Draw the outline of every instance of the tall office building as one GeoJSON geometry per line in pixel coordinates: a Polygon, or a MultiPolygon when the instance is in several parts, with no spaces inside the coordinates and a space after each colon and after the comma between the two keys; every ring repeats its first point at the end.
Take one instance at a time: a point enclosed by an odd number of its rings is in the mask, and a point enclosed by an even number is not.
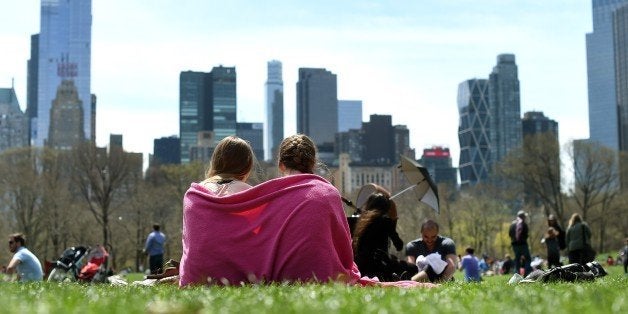
{"type": "Polygon", "coordinates": [[[272,160],[277,154],[278,146],[284,138],[283,127],[283,105],[284,99],[282,73],[282,62],[275,60],[267,62],[266,100],[266,123],[264,126],[264,149],[265,153],[264,160],[272,160]]]}
{"type": "Polygon", "coordinates": [[[555,136],[555,140],[558,142],[559,139],[558,134],[558,122],[547,117],[541,112],[535,111],[525,112],[522,122],[522,134],[524,137],[528,135],[540,134],[550,132],[555,136]]]}
{"type": "Polygon", "coordinates": [[[623,151],[628,151],[628,5],[624,5],[613,12],[613,32],[615,76],[615,85],[619,127],[618,131],[619,135],[619,149],[623,151]]]}
{"type": "Polygon", "coordinates": [[[69,150],[76,145],[85,139],[83,124],[84,126],[83,103],[79,98],[77,89],[72,80],[63,80],[61,84],[58,88],[56,96],[50,109],[50,121],[48,137],[45,141],[46,146],[63,150],[69,150]]]}
{"type": "Polygon", "coordinates": [[[490,112],[489,127],[490,131],[489,134],[491,146],[491,162],[500,162],[512,150],[520,147],[522,142],[522,137],[520,104],[519,83],[516,63],[514,54],[502,54],[497,56],[497,64],[489,76],[489,107],[490,112]]]}
{"type": "Polygon", "coordinates": [[[393,125],[394,131],[394,152],[393,159],[394,157],[394,162],[398,162],[400,160],[400,156],[402,155],[410,157],[414,159],[414,154],[413,149],[410,149],[410,135],[409,130],[406,125],[393,125]]]}
{"type": "Polygon", "coordinates": [[[488,80],[484,79],[470,79],[459,84],[457,100],[459,115],[459,123],[458,134],[460,147],[459,168],[460,177],[462,186],[473,185],[487,179],[491,164],[490,161],[490,149],[489,126],[490,120],[489,103],[488,80]]]}
{"type": "Polygon", "coordinates": [[[338,100],[338,132],[343,132],[347,131],[351,129],[360,129],[362,125],[362,101],[358,100],[338,100]]]}
{"type": "Polygon", "coordinates": [[[28,145],[28,125],[27,127],[28,120],[27,116],[22,111],[19,105],[14,88],[0,88],[0,152],[13,148],[23,147],[28,145]]]}
{"type": "Polygon", "coordinates": [[[181,163],[186,164],[190,162],[190,148],[197,144],[197,132],[204,130],[209,130],[213,129],[213,115],[212,108],[208,108],[210,104],[206,95],[208,82],[207,73],[201,72],[186,71],[180,73],[179,84],[179,117],[180,159],[181,163]]]}
{"type": "Polygon", "coordinates": [[[235,67],[226,67],[221,66],[214,67],[210,73],[210,92],[209,97],[213,111],[213,129],[216,142],[221,140],[225,137],[236,134],[237,113],[236,104],[236,72],[235,67]]]}
{"type": "Polygon", "coordinates": [[[215,143],[227,136],[236,134],[236,76],[235,67],[214,67],[210,73],[203,72],[185,71],[180,73],[180,105],[179,112],[181,159],[181,163],[185,164],[191,162],[190,150],[193,146],[197,146],[200,132],[212,132],[211,140],[215,143]]]}
{"type": "MultiPolygon", "coordinates": [[[[589,110],[589,127],[590,139],[615,150],[619,149],[618,103],[616,89],[615,54],[618,50],[614,48],[613,13],[618,7],[628,4],[628,0],[592,0],[593,32],[586,34],[587,66],[589,110]]],[[[625,47],[617,47],[621,50],[625,50],[625,47]]]]}
{"type": "Polygon", "coordinates": [[[236,135],[241,138],[249,142],[257,159],[260,160],[264,157],[263,132],[263,123],[250,123],[242,122],[237,124],[236,135]]]}
{"type": "Polygon", "coordinates": [[[27,98],[26,107],[27,105],[26,113],[28,117],[28,142],[31,143],[31,133],[36,129],[36,125],[31,125],[31,121],[36,122],[37,113],[38,75],[38,68],[39,60],[38,56],[39,52],[39,34],[31,35],[31,41],[30,58],[27,62],[27,98]]]}
{"type": "MultiPolygon", "coordinates": [[[[78,98],[81,102],[83,107],[83,136],[87,139],[92,138],[91,116],[92,116],[90,103],[91,97],[90,83],[91,71],[91,28],[92,24],[91,5],[91,0],[41,0],[41,18],[37,57],[37,116],[32,118],[31,124],[33,128],[31,136],[32,142],[35,146],[44,146],[49,135],[51,107],[56,96],[59,88],[64,80],[71,80],[76,87],[78,98]]],[[[29,114],[35,111],[29,109],[29,114]]]]}
{"type": "Polygon", "coordinates": [[[178,137],[174,136],[164,137],[158,139],[154,139],[153,156],[152,162],[159,165],[168,164],[180,164],[180,141],[178,137]]]}
{"type": "Polygon", "coordinates": [[[316,68],[299,68],[299,78],[297,84],[297,132],[310,136],[317,145],[321,153],[328,153],[327,149],[331,147],[333,155],[333,144],[335,139],[335,135],[338,131],[338,115],[337,82],[337,76],[326,69],[316,68]],[[321,147],[325,147],[325,151],[321,151],[321,147]]]}
{"type": "Polygon", "coordinates": [[[455,188],[457,185],[457,169],[452,166],[452,161],[449,148],[445,147],[435,146],[435,147],[424,149],[423,154],[419,162],[422,165],[427,168],[435,183],[439,184],[442,183],[447,184],[455,188]]]}
{"type": "Polygon", "coordinates": [[[364,122],[362,127],[364,151],[363,161],[369,163],[383,165],[393,164],[395,161],[395,134],[392,122],[392,116],[388,115],[382,115],[372,114],[368,122],[364,122]]]}

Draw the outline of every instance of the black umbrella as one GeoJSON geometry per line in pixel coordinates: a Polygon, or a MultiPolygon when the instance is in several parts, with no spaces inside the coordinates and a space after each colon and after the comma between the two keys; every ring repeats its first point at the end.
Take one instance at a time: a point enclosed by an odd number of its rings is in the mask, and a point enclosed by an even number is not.
{"type": "Polygon", "coordinates": [[[415,192],[419,200],[434,209],[438,213],[440,212],[439,207],[439,203],[437,187],[426,168],[421,165],[414,160],[402,155],[401,158],[399,168],[409,182],[414,184],[413,185],[392,196],[391,199],[392,199],[409,190],[413,189],[415,192]]]}

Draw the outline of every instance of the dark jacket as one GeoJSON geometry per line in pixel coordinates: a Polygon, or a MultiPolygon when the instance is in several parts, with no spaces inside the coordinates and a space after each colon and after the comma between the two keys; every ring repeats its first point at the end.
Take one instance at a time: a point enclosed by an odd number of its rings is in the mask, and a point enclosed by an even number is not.
{"type": "Polygon", "coordinates": [[[568,228],[566,235],[566,242],[568,251],[573,251],[580,250],[585,248],[585,242],[590,245],[591,243],[591,231],[587,224],[582,222],[578,222],[568,228]]]}
{"type": "Polygon", "coordinates": [[[518,239],[517,238],[517,225],[519,222],[518,218],[512,222],[512,223],[509,230],[509,235],[511,239],[511,244],[514,245],[527,245],[528,233],[528,226],[524,219],[522,222],[521,231],[521,232],[518,239]]]}

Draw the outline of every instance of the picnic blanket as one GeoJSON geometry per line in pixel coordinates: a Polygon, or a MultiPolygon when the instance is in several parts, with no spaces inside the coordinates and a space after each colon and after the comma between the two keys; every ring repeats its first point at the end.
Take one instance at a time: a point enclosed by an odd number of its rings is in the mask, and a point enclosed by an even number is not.
{"type": "Polygon", "coordinates": [[[413,282],[381,283],[375,278],[361,278],[359,271],[353,260],[349,229],[337,189],[324,179],[314,174],[300,174],[269,180],[250,189],[228,196],[218,197],[201,185],[193,183],[185,194],[183,202],[183,254],[180,267],[180,286],[195,284],[216,284],[221,285],[266,282],[316,282],[339,281],[351,284],[397,286],[407,287],[430,286],[413,282]]]}

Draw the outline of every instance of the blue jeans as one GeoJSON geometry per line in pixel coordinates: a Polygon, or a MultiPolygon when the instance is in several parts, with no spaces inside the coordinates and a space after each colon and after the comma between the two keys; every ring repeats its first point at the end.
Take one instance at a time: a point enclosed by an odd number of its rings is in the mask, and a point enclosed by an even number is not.
{"type": "Polygon", "coordinates": [[[531,265],[531,258],[528,245],[526,244],[513,244],[512,246],[514,253],[515,272],[518,273],[520,269],[523,265],[525,272],[526,277],[532,270],[531,265]],[[522,265],[521,261],[522,257],[524,260],[522,265]]]}

